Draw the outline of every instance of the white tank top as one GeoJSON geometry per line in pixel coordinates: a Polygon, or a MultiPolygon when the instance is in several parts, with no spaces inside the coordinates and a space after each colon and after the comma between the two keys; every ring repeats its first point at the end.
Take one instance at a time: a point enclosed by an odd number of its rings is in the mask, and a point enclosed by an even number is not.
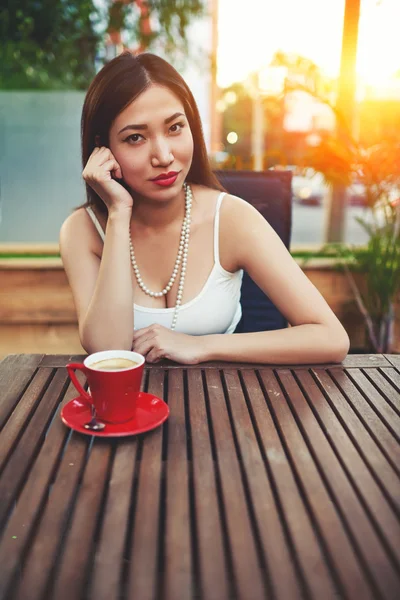
{"type": "MultiPolygon", "coordinates": [[[[214,264],[212,270],[201,291],[197,296],[188,302],[181,305],[179,310],[175,331],[191,335],[201,335],[225,333],[233,333],[241,317],[242,312],[240,302],[241,285],[243,276],[242,270],[232,273],[222,267],[219,260],[219,215],[221,203],[225,194],[222,192],[217,199],[214,223],[214,264]]],[[[134,304],[134,330],[140,329],[156,323],[167,328],[171,327],[175,307],[163,308],[146,307],[134,304]]],[[[104,242],[105,235],[97,218],[91,208],[87,207],[86,209],[101,237],[104,242]]]]}

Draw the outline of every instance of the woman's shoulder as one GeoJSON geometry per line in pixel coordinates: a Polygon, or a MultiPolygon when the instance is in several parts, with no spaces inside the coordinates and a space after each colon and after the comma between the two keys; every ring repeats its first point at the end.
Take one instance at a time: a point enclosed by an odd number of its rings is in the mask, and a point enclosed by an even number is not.
{"type": "Polygon", "coordinates": [[[221,204],[220,213],[219,238],[220,250],[220,259],[222,263],[228,271],[234,271],[243,268],[243,257],[244,253],[250,250],[254,242],[254,232],[260,232],[264,236],[268,234],[268,225],[263,217],[258,210],[247,201],[237,196],[226,193],[221,204]]]}
{"type": "MultiPolygon", "coordinates": [[[[96,254],[101,255],[102,247],[102,241],[85,207],[80,207],[72,212],[65,220],[62,225],[60,231],[60,246],[68,247],[71,244],[78,244],[83,247],[85,247],[96,254]]],[[[102,219],[96,214],[99,221],[104,230],[102,219]]]]}
{"type": "Polygon", "coordinates": [[[247,201],[237,196],[230,194],[229,192],[194,184],[192,188],[194,199],[197,208],[197,212],[201,214],[201,220],[209,222],[214,219],[218,201],[220,198],[219,217],[220,236],[225,230],[231,237],[235,231],[243,229],[247,221],[260,218],[260,213],[247,201]]]}
{"type": "Polygon", "coordinates": [[[241,230],[245,224],[246,225],[248,219],[256,219],[261,216],[258,210],[253,207],[250,203],[242,198],[226,192],[223,198],[220,209],[221,219],[221,226],[229,229],[234,226],[235,231],[238,226],[241,230]]]}
{"type": "Polygon", "coordinates": [[[215,210],[216,204],[219,198],[221,197],[221,211],[224,205],[224,211],[229,212],[233,210],[236,212],[242,210],[242,207],[249,204],[244,200],[227,192],[197,184],[193,184],[191,187],[195,199],[205,207],[209,207],[215,210]]]}
{"type": "Polygon", "coordinates": [[[87,210],[83,206],[73,211],[64,221],[61,227],[60,234],[68,236],[75,233],[87,232],[89,228],[90,220],[87,210]]]}

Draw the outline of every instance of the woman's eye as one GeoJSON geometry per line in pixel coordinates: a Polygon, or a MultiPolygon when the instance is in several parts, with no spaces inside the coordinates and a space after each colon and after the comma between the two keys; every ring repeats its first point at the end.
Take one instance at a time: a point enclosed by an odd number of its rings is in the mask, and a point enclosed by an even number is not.
{"type": "Polygon", "coordinates": [[[131,134],[124,140],[130,143],[137,143],[142,138],[144,137],[139,134],[131,134]]]}
{"type": "Polygon", "coordinates": [[[177,133],[178,132],[184,127],[184,123],[180,122],[181,123],[176,123],[170,127],[170,131],[173,133],[177,133]]]}

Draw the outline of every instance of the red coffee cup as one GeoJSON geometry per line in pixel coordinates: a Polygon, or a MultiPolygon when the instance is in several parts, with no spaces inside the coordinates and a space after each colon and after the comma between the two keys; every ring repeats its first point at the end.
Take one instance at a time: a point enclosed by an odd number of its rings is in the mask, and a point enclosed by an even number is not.
{"type": "Polygon", "coordinates": [[[136,405],[136,399],[140,390],[145,360],[143,356],[135,352],[119,350],[111,350],[94,353],[88,356],[83,363],[71,363],[66,365],[67,370],[73,384],[81,396],[94,406],[97,418],[105,422],[114,423],[122,423],[134,417],[136,405]],[[75,370],[80,370],[84,372],[89,383],[90,393],[84,390],[76,377],[75,370]],[[132,366],[128,365],[131,361],[132,366]]]}

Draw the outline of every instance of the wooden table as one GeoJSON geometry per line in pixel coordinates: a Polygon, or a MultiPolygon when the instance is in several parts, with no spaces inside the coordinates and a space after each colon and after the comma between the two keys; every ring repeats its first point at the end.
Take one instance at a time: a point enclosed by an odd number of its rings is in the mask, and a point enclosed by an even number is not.
{"type": "Polygon", "coordinates": [[[326,599],[399,598],[400,583],[400,356],[364,355],[348,357],[342,366],[269,368],[260,365],[208,364],[192,367],[157,365],[147,370],[143,388],[167,400],[171,415],[163,426],[142,436],[108,440],[71,432],[59,419],[60,406],[77,395],[68,379],[65,364],[82,357],[39,355],[10,355],[0,363],[0,598],[10,600],[62,599],[203,600],[326,599]]]}

